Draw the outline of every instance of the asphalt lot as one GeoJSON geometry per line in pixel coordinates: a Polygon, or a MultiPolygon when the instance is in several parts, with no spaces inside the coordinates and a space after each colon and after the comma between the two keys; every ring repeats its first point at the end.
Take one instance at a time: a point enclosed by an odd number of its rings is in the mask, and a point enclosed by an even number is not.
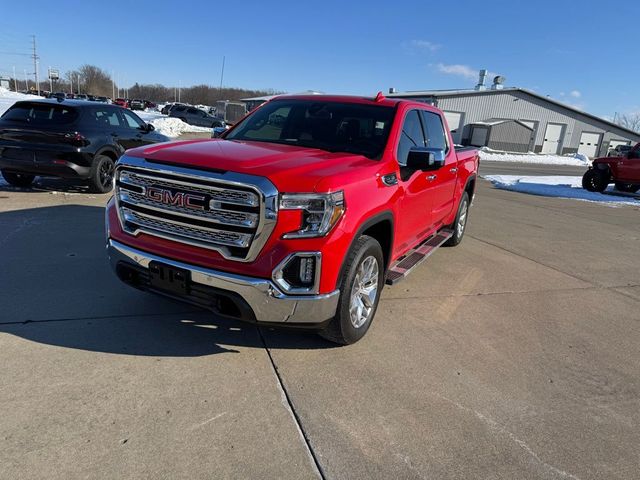
{"type": "Polygon", "coordinates": [[[265,478],[603,479],[636,479],[640,470],[640,233],[639,210],[500,191],[481,181],[465,239],[459,247],[440,250],[403,283],[385,289],[376,320],[363,342],[339,349],[312,335],[268,330],[216,318],[209,313],[121,286],[109,270],[103,243],[103,208],[108,197],[92,195],[63,182],[46,181],[33,193],[0,186],[0,402],[0,478],[131,478],[265,478]]]}

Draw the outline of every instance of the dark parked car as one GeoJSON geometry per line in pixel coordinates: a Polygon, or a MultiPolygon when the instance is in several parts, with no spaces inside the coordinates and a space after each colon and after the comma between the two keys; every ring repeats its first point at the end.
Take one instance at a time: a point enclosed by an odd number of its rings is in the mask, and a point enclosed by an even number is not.
{"type": "Polygon", "coordinates": [[[104,103],[110,103],[108,98],[104,96],[99,96],[95,98],[96,103],[97,102],[104,103]]]}
{"type": "Polygon", "coordinates": [[[168,115],[172,108],[179,106],[184,106],[186,105],[181,103],[175,102],[171,103],[169,103],[164,106],[161,110],[162,115],[163,114],[168,115]]]}
{"type": "Polygon", "coordinates": [[[142,100],[138,99],[134,99],[130,101],[129,109],[134,110],[144,110],[145,108],[145,102],[142,100]]]}
{"type": "Polygon", "coordinates": [[[154,131],[153,125],[147,124],[132,112],[117,106],[74,100],[35,100],[17,102],[0,117],[0,168],[2,175],[9,184],[21,187],[29,187],[36,176],[47,176],[84,179],[88,180],[92,191],[102,193],[111,190],[115,162],[127,149],[171,139],[154,131]]]}
{"type": "Polygon", "coordinates": [[[53,98],[63,100],[65,99],[67,94],[63,92],[57,92],[51,94],[50,98],[53,98]]]}
{"type": "Polygon", "coordinates": [[[225,125],[224,121],[219,118],[213,116],[202,110],[193,107],[183,106],[176,106],[170,109],[169,114],[170,117],[175,117],[191,125],[213,128],[218,127],[224,127],[225,125]]]}

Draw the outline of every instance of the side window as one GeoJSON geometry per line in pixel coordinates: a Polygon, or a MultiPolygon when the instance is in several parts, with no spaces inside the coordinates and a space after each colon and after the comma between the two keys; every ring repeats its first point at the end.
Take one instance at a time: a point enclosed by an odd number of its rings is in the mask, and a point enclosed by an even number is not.
{"type": "Polygon", "coordinates": [[[422,127],[418,111],[416,110],[411,110],[405,117],[398,145],[397,156],[398,163],[402,166],[406,166],[408,154],[412,147],[425,147],[425,141],[422,127]]]}
{"type": "Polygon", "coordinates": [[[144,127],[144,123],[136,116],[129,112],[129,111],[124,110],[120,112],[124,115],[125,121],[125,127],[131,128],[134,129],[142,128],[144,127]]]}
{"type": "Polygon", "coordinates": [[[188,110],[187,108],[187,113],[190,114],[198,114],[199,112],[199,111],[193,108],[189,108],[188,110]]]}
{"type": "Polygon", "coordinates": [[[120,122],[116,110],[110,109],[94,109],[91,116],[95,122],[99,125],[107,127],[108,126],[120,126],[120,122]]]}
{"type": "Polygon", "coordinates": [[[426,142],[426,146],[429,148],[434,148],[446,151],[448,151],[447,139],[441,117],[435,113],[426,111],[422,111],[424,131],[426,142]]]}

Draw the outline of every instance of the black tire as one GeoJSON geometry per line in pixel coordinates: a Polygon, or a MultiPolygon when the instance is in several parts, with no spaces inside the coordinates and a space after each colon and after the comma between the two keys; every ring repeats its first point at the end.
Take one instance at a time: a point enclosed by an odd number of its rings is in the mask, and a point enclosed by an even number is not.
{"type": "Polygon", "coordinates": [[[618,191],[622,192],[631,193],[636,193],[639,189],[640,191],[640,185],[620,182],[615,182],[615,187],[618,191]]]}
{"type": "Polygon", "coordinates": [[[110,157],[103,155],[97,155],[94,159],[89,179],[90,190],[95,193],[106,193],[112,190],[113,184],[113,177],[115,166],[115,161],[110,157]]]}
{"type": "Polygon", "coordinates": [[[26,188],[31,186],[35,178],[35,175],[26,174],[20,173],[9,172],[2,170],[2,175],[7,182],[8,183],[13,186],[22,188],[26,188]]]}
{"type": "MultiPolygon", "coordinates": [[[[344,345],[352,344],[360,340],[367,332],[375,316],[384,282],[385,267],[383,253],[380,245],[374,238],[364,235],[356,240],[348,255],[340,284],[340,297],[336,314],[327,327],[318,334],[324,338],[332,342],[344,345]],[[369,259],[374,259],[377,267],[377,284],[373,300],[363,294],[358,297],[362,309],[358,312],[356,307],[353,322],[351,313],[352,295],[355,288],[364,286],[356,283],[361,281],[360,275],[373,261],[369,259]],[[364,297],[369,299],[365,302],[361,301],[364,297]]],[[[368,281],[369,288],[374,284],[368,281]]],[[[358,299],[353,300],[357,305],[358,299]]],[[[373,270],[370,275],[374,275],[373,270]]]]}
{"type": "Polygon", "coordinates": [[[459,204],[459,206],[454,223],[448,227],[454,232],[452,238],[451,236],[443,245],[449,247],[456,246],[461,243],[465,233],[468,219],[470,203],[468,192],[464,192],[459,204]]]}
{"type": "Polygon", "coordinates": [[[602,172],[594,169],[588,169],[583,176],[582,181],[582,185],[585,190],[592,192],[601,192],[605,191],[607,187],[609,182],[609,178],[608,174],[602,172]]]}

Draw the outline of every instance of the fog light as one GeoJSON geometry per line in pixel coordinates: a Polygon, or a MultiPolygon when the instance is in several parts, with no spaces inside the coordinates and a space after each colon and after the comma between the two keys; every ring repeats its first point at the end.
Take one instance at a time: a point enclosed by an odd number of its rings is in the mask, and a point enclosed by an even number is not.
{"type": "Polygon", "coordinates": [[[300,294],[317,293],[319,286],[319,278],[321,254],[317,252],[301,252],[289,256],[275,269],[272,277],[275,283],[286,293],[300,294]]]}
{"type": "Polygon", "coordinates": [[[303,285],[312,285],[314,278],[314,272],[315,258],[309,257],[300,257],[299,277],[300,281],[303,285]]]}

